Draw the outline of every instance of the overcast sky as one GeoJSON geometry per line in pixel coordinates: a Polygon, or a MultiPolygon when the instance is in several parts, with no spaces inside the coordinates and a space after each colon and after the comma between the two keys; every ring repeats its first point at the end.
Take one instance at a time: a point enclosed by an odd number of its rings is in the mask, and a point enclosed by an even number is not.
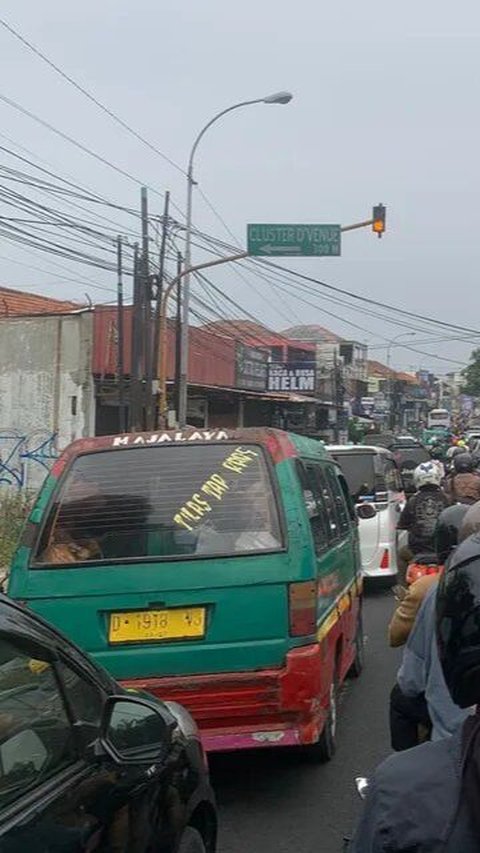
{"type": "MultiPolygon", "coordinates": [[[[479,0],[404,0],[400,3],[255,0],[83,0],[77,3],[57,0],[4,0],[0,5],[1,16],[184,169],[195,134],[220,108],[282,89],[293,91],[294,99],[288,106],[253,106],[226,117],[204,138],[196,159],[196,175],[202,189],[242,244],[247,222],[325,222],[347,224],[370,217],[373,203],[387,204],[387,235],[380,241],[367,229],[344,235],[341,258],[294,260],[291,267],[351,291],[478,330],[480,243],[478,231],[480,124],[478,112],[480,15],[479,0]]],[[[158,191],[170,190],[175,204],[185,209],[185,178],[178,171],[127,134],[6,31],[0,27],[1,92],[158,191]]],[[[323,307],[341,320],[305,305],[284,289],[277,300],[270,286],[250,274],[246,283],[225,267],[211,274],[212,280],[274,329],[302,321],[320,323],[347,337],[370,342],[373,356],[385,360],[385,342],[406,329],[362,313],[324,301],[323,307]]],[[[126,206],[139,206],[139,187],[0,101],[0,146],[23,146],[59,172],[126,206]]],[[[93,284],[115,288],[115,277],[64,263],[69,275],[89,278],[92,284],[66,281],[49,256],[14,245],[0,237],[0,283],[69,298],[110,299],[114,295],[93,289],[93,284]]],[[[458,369],[475,344],[470,340],[440,342],[419,331],[410,343],[427,354],[395,347],[391,360],[401,368],[432,368],[439,372],[458,369]],[[454,361],[436,361],[428,352],[454,361]]],[[[194,222],[205,232],[233,241],[197,192],[194,207],[194,222]]],[[[162,198],[151,191],[149,208],[161,212],[162,198]]],[[[20,164],[0,151],[0,163],[18,169],[20,164]]]]}

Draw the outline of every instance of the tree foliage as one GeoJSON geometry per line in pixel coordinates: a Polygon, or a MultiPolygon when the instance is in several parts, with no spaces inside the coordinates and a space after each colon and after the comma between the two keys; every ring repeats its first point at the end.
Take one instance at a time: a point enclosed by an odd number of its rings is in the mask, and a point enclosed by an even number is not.
{"type": "Polygon", "coordinates": [[[480,348],[477,348],[472,352],[468,366],[463,370],[464,384],[463,391],[467,394],[476,397],[480,397],[480,348]]]}

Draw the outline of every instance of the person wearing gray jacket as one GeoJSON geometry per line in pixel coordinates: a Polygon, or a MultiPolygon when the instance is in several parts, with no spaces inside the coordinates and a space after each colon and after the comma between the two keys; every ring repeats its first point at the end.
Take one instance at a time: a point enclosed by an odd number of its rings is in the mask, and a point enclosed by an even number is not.
{"type": "Polygon", "coordinates": [[[480,666],[480,533],[475,533],[466,539],[457,549],[439,582],[435,600],[435,631],[438,648],[438,659],[446,686],[453,704],[467,712],[467,717],[454,734],[392,756],[381,765],[374,774],[358,829],[349,849],[350,853],[477,853],[480,849],[480,666]]]}
{"type": "Polygon", "coordinates": [[[431,723],[431,740],[438,740],[453,734],[460,728],[467,715],[468,711],[457,706],[453,701],[447,688],[439,658],[435,627],[437,582],[429,589],[419,610],[412,630],[405,647],[402,663],[397,676],[397,682],[403,695],[412,698],[424,695],[431,723]]]}

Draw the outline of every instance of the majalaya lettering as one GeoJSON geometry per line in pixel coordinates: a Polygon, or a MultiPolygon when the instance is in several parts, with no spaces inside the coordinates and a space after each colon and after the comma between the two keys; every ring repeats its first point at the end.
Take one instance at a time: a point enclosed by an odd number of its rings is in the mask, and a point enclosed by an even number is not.
{"type": "MultiPolygon", "coordinates": [[[[189,531],[194,529],[193,525],[203,519],[204,515],[212,511],[212,505],[204,496],[208,497],[220,502],[230,487],[224,477],[214,472],[181,508],[173,517],[174,523],[189,531]]],[[[259,454],[255,451],[238,447],[223,461],[222,467],[227,470],[236,474],[242,473],[259,454]]]]}
{"type": "Polygon", "coordinates": [[[228,433],[224,430],[203,430],[187,434],[180,431],[173,433],[166,432],[160,433],[154,433],[148,436],[142,435],[126,435],[113,437],[113,447],[128,446],[147,446],[157,444],[178,442],[207,441],[225,440],[229,438],[228,433]]]}

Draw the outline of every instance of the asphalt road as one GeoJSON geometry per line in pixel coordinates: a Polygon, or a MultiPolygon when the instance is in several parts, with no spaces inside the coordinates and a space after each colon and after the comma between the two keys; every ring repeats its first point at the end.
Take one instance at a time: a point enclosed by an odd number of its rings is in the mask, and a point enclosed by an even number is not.
{"type": "Polygon", "coordinates": [[[361,806],[354,788],[354,776],[368,774],[389,752],[387,709],[389,692],[393,683],[400,655],[386,645],[386,627],[395,602],[391,591],[369,591],[365,599],[366,666],[358,681],[348,681],[342,695],[338,726],[338,750],[332,761],[325,765],[309,764],[293,750],[271,750],[215,756],[211,760],[212,779],[217,795],[221,822],[219,853],[341,853],[343,834],[350,833],[361,806]]]}

